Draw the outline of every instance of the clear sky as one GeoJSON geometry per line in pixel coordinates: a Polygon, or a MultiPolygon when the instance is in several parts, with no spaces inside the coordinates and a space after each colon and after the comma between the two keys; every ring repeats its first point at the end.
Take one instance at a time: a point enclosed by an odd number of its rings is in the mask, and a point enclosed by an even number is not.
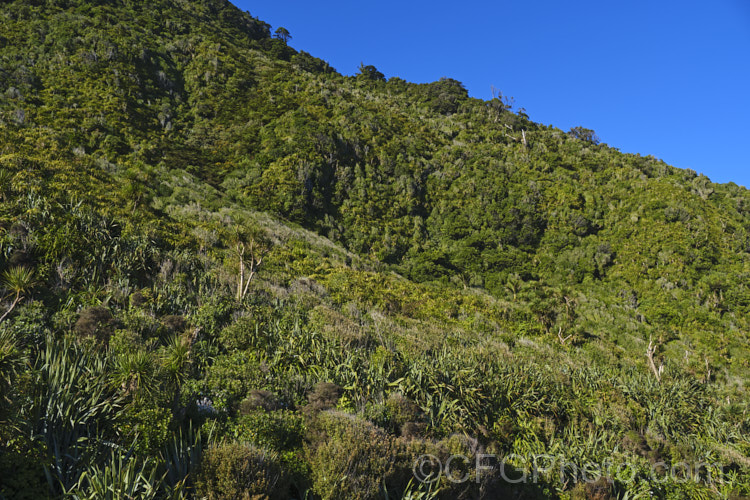
{"type": "Polygon", "coordinates": [[[329,62],[339,73],[354,75],[361,63],[375,66],[388,77],[397,76],[413,82],[430,82],[446,76],[463,82],[472,97],[490,99],[493,86],[526,110],[532,120],[566,130],[578,125],[594,129],[602,141],[625,152],[650,154],[680,168],[692,168],[718,182],[731,182],[750,187],[750,0],[638,0],[623,2],[540,0],[449,1],[383,0],[376,2],[338,1],[232,0],[235,5],[272,25],[272,31],[281,25],[292,33],[290,45],[329,62]]]}

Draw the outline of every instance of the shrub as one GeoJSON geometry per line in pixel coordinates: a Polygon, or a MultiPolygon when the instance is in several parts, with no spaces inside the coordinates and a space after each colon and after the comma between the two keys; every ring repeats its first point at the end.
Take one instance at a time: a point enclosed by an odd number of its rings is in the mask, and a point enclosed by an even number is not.
{"type": "Polygon", "coordinates": [[[469,460],[460,459],[452,460],[450,470],[445,475],[448,479],[453,478],[454,480],[466,477],[474,478],[477,474],[475,457],[480,453],[484,452],[476,439],[460,434],[454,434],[443,439],[437,443],[438,456],[442,456],[446,457],[442,463],[446,463],[448,457],[452,456],[457,457],[465,457],[469,460]]]}
{"type": "Polygon", "coordinates": [[[78,319],[74,327],[74,331],[79,335],[83,337],[93,337],[102,343],[107,344],[112,334],[112,316],[110,312],[107,308],[99,306],[94,306],[83,310],[80,314],[78,319]]]}
{"type": "Polygon", "coordinates": [[[226,297],[213,296],[209,296],[206,301],[191,316],[191,324],[209,334],[219,331],[226,323],[229,319],[232,310],[231,303],[226,297]]]}
{"type": "Polygon", "coordinates": [[[267,369],[263,361],[259,360],[257,355],[250,351],[234,351],[224,355],[215,357],[212,365],[207,368],[203,379],[199,381],[193,380],[188,380],[185,388],[188,393],[192,391],[196,394],[203,394],[211,399],[217,410],[226,411],[235,409],[252,388],[265,386],[267,369]]]}
{"type": "Polygon", "coordinates": [[[130,295],[129,302],[130,300],[130,306],[134,308],[142,307],[146,303],[146,299],[141,291],[136,291],[130,295]]]}
{"type": "Polygon", "coordinates": [[[631,431],[626,432],[622,440],[623,448],[641,457],[646,457],[650,449],[644,436],[635,431],[631,430],[631,431]]]}
{"type": "Polygon", "coordinates": [[[305,429],[303,417],[297,413],[286,410],[267,412],[259,410],[239,417],[235,429],[236,440],[249,442],[256,445],[279,451],[288,451],[302,446],[305,429]]]}
{"type": "MultiPolygon", "coordinates": [[[[492,471],[484,471],[478,476],[475,466],[476,460],[475,454],[476,449],[471,446],[471,440],[460,436],[453,436],[439,442],[433,442],[428,440],[400,438],[396,441],[400,444],[399,454],[394,465],[394,474],[389,486],[389,491],[402,491],[408,489],[408,481],[414,478],[415,466],[420,468],[416,471],[422,478],[427,479],[430,486],[439,489],[441,493],[440,498],[512,498],[512,495],[485,496],[479,495],[480,484],[475,479],[479,476],[482,484],[495,479],[492,471]],[[436,457],[437,461],[418,461],[419,457],[436,457]],[[446,465],[450,458],[450,470],[443,471],[440,464],[446,465]],[[451,459],[454,454],[457,459],[451,459]],[[466,462],[462,457],[467,457],[466,462]]],[[[497,491],[497,485],[494,486],[493,492],[497,491]]],[[[487,461],[489,466],[495,465],[487,461]]]]}
{"type": "MultiPolygon", "coordinates": [[[[4,323],[4,327],[8,332],[12,332],[13,336],[18,339],[19,343],[24,346],[42,346],[46,337],[51,331],[48,325],[47,315],[49,314],[49,310],[42,301],[32,300],[19,305],[15,310],[13,321],[4,323]]],[[[3,309],[0,309],[0,314],[2,314],[3,309]]]]}
{"type": "Polygon", "coordinates": [[[20,249],[15,249],[11,254],[8,263],[11,267],[32,267],[34,264],[34,259],[30,252],[25,251],[20,249]]]}
{"type": "Polygon", "coordinates": [[[223,346],[228,350],[243,350],[251,348],[263,350],[267,347],[268,342],[264,331],[261,330],[260,324],[250,317],[242,317],[222,330],[219,334],[219,339],[223,346]]]}
{"type": "Polygon", "coordinates": [[[618,498],[614,493],[612,484],[609,479],[602,477],[594,482],[579,483],[571,492],[570,496],[571,500],[614,500],[618,498]]]}
{"type": "Polygon", "coordinates": [[[391,434],[400,435],[406,437],[417,437],[423,434],[426,427],[423,413],[416,403],[402,395],[401,393],[396,392],[390,394],[384,403],[368,403],[363,410],[361,414],[364,418],[385,429],[391,434]]]}
{"type": "Polygon", "coordinates": [[[275,394],[269,391],[255,389],[250,391],[248,397],[240,403],[239,411],[241,415],[247,415],[254,412],[259,409],[267,411],[272,411],[280,409],[282,408],[275,394]]]}
{"type": "Polygon", "coordinates": [[[399,393],[391,393],[385,403],[390,422],[394,430],[400,430],[403,435],[418,435],[422,426],[422,421],[424,417],[419,407],[416,403],[399,393]]]}
{"type": "Polygon", "coordinates": [[[315,411],[321,411],[335,407],[343,392],[341,387],[333,383],[325,382],[319,382],[308,395],[309,409],[315,411]]]}
{"type": "Polygon", "coordinates": [[[124,435],[134,438],[133,447],[136,452],[144,455],[153,453],[162,448],[167,442],[170,436],[169,428],[172,418],[172,414],[170,410],[156,406],[130,404],[125,407],[120,416],[119,429],[124,435]]]}
{"type": "Polygon", "coordinates": [[[136,308],[132,308],[121,313],[118,317],[118,327],[130,330],[137,333],[142,339],[148,339],[156,337],[164,328],[160,321],[155,318],[150,312],[145,309],[136,308]]]}
{"type": "Polygon", "coordinates": [[[397,447],[395,441],[383,430],[368,422],[348,414],[335,411],[328,411],[319,414],[317,422],[319,432],[308,448],[308,453],[314,492],[325,500],[344,498],[355,500],[377,498],[381,496],[381,487],[392,479],[397,455],[397,447]]]}
{"type": "Polygon", "coordinates": [[[406,422],[401,426],[400,431],[401,436],[405,438],[416,438],[424,435],[426,431],[427,427],[427,423],[417,422],[406,422]]]}
{"type": "Polygon", "coordinates": [[[48,493],[42,465],[43,458],[30,455],[26,449],[24,453],[13,452],[3,449],[0,455],[0,498],[11,498],[21,500],[33,500],[46,497],[48,493]]]}
{"type": "Polygon", "coordinates": [[[187,323],[184,317],[179,315],[168,315],[161,318],[161,322],[169,334],[178,334],[183,332],[187,328],[187,323]]]}
{"type": "Polygon", "coordinates": [[[284,499],[289,489],[276,455],[251,445],[236,443],[227,443],[205,450],[195,481],[197,497],[212,500],[246,500],[266,498],[273,499],[284,499]]]}

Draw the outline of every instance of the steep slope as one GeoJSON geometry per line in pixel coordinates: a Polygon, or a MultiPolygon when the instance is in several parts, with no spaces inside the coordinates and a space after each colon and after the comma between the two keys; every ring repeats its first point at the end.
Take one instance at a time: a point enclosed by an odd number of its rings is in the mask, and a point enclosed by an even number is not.
{"type": "MultiPolygon", "coordinates": [[[[220,437],[278,454],[259,471],[279,470],[281,487],[267,494],[365,498],[408,493],[413,457],[487,452],[525,457],[555,455],[578,464],[615,457],[638,471],[636,480],[613,477],[610,494],[651,494],[664,498],[749,492],[747,409],[750,193],[734,184],[720,185],[647,156],[621,154],[581,128],[566,132],[536,123],[501,99],[473,100],[455,79],[415,85],[364,66],[356,77],[342,77],[324,62],[271,37],[269,26],[223,1],[16,1],[3,4],[0,17],[0,266],[8,298],[0,321],[2,386],[8,402],[0,429],[3,474],[2,495],[46,489],[42,464],[52,468],[51,493],[78,488],[93,495],[96,483],[80,473],[88,466],[95,476],[117,462],[96,443],[84,450],[55,447],[62,434],[137,450],[138,468],[158,464],[160,495],[220,491],[232,498],[231,481],[210,465],[250,452],[215,445],[199,475],[180,486],[174,453],[164,450],[175,429],[217,424],[220,437]],[[82,360],[104,388],[89,413],[58,422],[52,411],[72,408],[51,389],[86,392],[49,368],[65,356],[82,360]],[[719,464],[736,473],[721,486],[705,478],[688,484],[673,476],[659,484],[648,472],[657,461],[719,464]],[[352,464],[336,462],[349,455],[365,457],[348,479],[334,479],[352,464]],[[33,279],[13,278],[20,269],[33,270],[33,279]]],[[[509,490],[544,497],[594,494],[547,471],[540,483],[511,484],[493,472],[475,483],[440,482],[445,498],[485,496],[509,490]]]]}

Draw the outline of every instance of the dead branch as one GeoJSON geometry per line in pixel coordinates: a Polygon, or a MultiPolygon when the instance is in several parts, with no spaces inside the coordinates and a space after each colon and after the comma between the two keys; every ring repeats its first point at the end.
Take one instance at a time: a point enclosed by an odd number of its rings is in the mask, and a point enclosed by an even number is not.
{"type": "Polygon", "coordinates": [[[558,334],[558,338],[561,344],[564,345],[572,336],[572,334],[567,335],[569,336],[563,337],[562,332],[562,327],[559,327],[558,334]]]}
{"type": "Polygon", "coordinates": [[[652,340],[650,339],[646,354],[649,361],[649,365],[651,369],[656,377],[657,381],[659,381],[664,367],[662,363],[657,369],[654,359],[654,355],[656,351],[656,347],[653,344],[652,340]]]}

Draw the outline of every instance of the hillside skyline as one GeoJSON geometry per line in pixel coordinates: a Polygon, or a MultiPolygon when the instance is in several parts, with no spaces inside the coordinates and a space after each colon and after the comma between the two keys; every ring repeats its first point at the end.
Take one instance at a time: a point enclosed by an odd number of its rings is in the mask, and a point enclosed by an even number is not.
{"type": "Polygon", "coordinates": [[[492,87],[515,99],[515,108],[524,108],[532,120],[567,130],[578,125],[595,130],[602,141],[627,153],[651,155],[679,168],[691,169],[708,176],[712,181],[750,186],[750,165],[744,147],[750,128],[745,118],[750,112],[750,100],[744,91],[750,84],[750,69],[739,63],[750,50],[750,9],[737,0],[714,2],[710,8],[696,1],[651,3],[640,1],[627,7],[586,1],[573,5],[544,1],[531,4],[496,2],[489,6],[465,1],[458,12],[453,5],[439,2],[383,3],[365,6],[336,2],[309,4],[292,1],[275,3],[235,0],[234,4],[273,26],[272,31],[281,25],[291,31],[290,45],[329,62],[338,71],[348,76],[356,73],[360,63],[374,65],[387,76],[420,83],[435,81],[444,76],[461,81],[473,98],[492,99],[492,87]]]}

